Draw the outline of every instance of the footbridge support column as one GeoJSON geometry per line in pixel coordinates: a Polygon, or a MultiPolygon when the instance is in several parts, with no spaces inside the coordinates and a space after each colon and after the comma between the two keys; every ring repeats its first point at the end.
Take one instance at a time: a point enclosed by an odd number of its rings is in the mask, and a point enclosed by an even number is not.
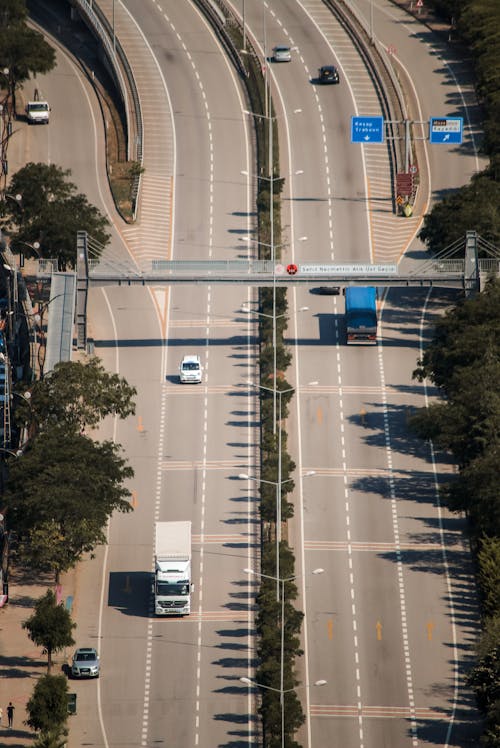
{"type": "Polygon", "coordinates": [[[77,287],[76,310],[76,326],[77,350],[86,350],[87,346],[87,308],[89,281],[88,272],[88,236],[86,231],[79,231],[77,234],[77,287]]]}
{"type": "Polygon", "coordinates": [[[479,259],[478,256],[478,237],[476,231],[466,231],[465,255],[464,276],[464,285],[466,297],[473,297],[480,289],[479,259]]]}

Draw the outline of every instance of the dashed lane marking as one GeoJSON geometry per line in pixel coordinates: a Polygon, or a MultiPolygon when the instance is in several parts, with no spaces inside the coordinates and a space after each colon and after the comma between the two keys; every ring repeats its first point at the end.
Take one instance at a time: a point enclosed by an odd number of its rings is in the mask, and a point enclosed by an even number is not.
{"type": "MultiPolygon", "coordinates": [[[[395,552],[399,548],[402,552],[407,551],[418,551],[422,553],[433,551],[441,551],[443,547],[439,544],[422,542],[416,543],[400,543],[397,547],[394,542],[344,541],[323,541],[305,540],[305,546],[306,550],[336,551],[347,551],[350,547],[352,551],[365,552],[395,552]]],[[[457,542],[454,547],[461,550],[461,545],[457,542]]]]}
{"type": "MultiPolygon", "coordinates": [[[[410,719],[413,715],[418,719],[446,720],[448,715],[444,712],[423,707],[412,710],[408,707],[402,706],[368,706],[362,705],[361,710],[362,716],[368,718],[399,718],[410,719]]],[[[311,705],[310,710],[311,716],[324,717],[345,717],[358,718],[358,707],[354,705],[311,705]]]]}

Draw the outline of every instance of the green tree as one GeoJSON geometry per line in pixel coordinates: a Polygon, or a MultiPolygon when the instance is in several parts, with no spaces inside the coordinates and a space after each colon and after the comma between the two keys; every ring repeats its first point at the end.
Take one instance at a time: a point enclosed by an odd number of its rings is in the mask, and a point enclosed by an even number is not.
{"type": "Polygon", "coordinates": [[[43,675],[37,682],[32,695],[27,704],[27,709],[29,716],[26,722],[33,730],[47,734],[59,732],[61,733],[67,719],[68,689],[66,676],[43,675]]]}
{"type": "Polygon", "coordinates": [[[72,621],[69,611],[61,604],[57,604],[54,592],[49,589],[44,596],[35,603],[35,610],[31,617],[23,623],[23,627],[29,632],[29,637],[37,646],[41,646],[48,657],[47,671],[49,675],[52,667],[52,654],[59,651],[68,646],[72,646],[75,642],[72,637],[72,630],[77,626],[72,621]]]}
{"type": "Polygon", "coordinates": [[[500,532],[500,497],[498,489],[498,468],[500,457],[500,447],[495,446],[476,458],[461,470],[457,479],[448,486],[445,492],[446,503],[452,511],[464,511],[471,521],[476,536],[497,536],[500,532]]]}
{"type": "Polygon", "coordinates": [[[4,75],[7,82],[8,94],[12,101],[14,112],[16,111],[16,90],[37,73],[47,73],[55,67],[56,62],[55,51],[44,39],[42,34],[28,27],[26,23],[27,17],[26,3],[19,0],[2,0],[0,11],[0,70],[7,71],[4,75]]]}
{"type": "Polygon", "coordinates": [[[500,183],[495,182],[483,173],[473,178],[471,183],[455,191],[433,206],[432,210],[425,216],[423,227],[419,233],[419,238],[424,241],[432,252],[438,252],[459,239],[464,239],[467,230],[475,230],[484,239],[496,245],[500,244],[500,183]]]}
{"type": "Polygon", "coordinates": [[[500,537],[483,538],[480,551],[478,555],[479,567],[479,571],[478,575],[482,597],[482,604],[483,614],[488,617],[492,617],[500,614],[500,537]]]}
{"type": "Polygon", "coordinates": [[[461,302],[451,309],[437,322],[433,338],[419,363],[419,368],[413,373],[420,380],[427,377],[450,396],[453,383],[460,385],[461,369],[489,355],[495,360],[500,346],[500,281],[496,280],[487,283],[483,292],[475,297],[461,302]]]}
{"type": "Polygon", "coordinates": [[[62,727],[57,727],[55,728],[41,733],[36,740],[34,744],[34,748],[65,748],[67,745],[66,737],[68,733],[66,729],[62,727]]]}
{"type": "Polygon", "coordinates": [[[80,432],[87,427],[95,427],[104,418],[109,415],[116,415],[123,419],[136,412],[133,398],[136,394],[136,389],[128,385],[125,379],[116,374],[111,374],[105,370],[99,358],[93,357],[84,362],[67,361],[56,364],[53,370],[41,380],[36,382],[30,392],[30,398],[28,404],[24,401],[19,404],[18,411],[21,422],[31,422],[36,431],[49,428],[55,424],[64,425],[76,432],[80,432]]]}
{"type": "Polygon", "coordinates": [[[61,269],[74,266],[76,262],[76,235],[79,230],[86,230],[95,241],[98,253],[106,246],[110,238],[108,220],[96,207],[90,204],[84,195],[76,192],[77,188],[75,184],[66,180],[72,172],[53,165],[29,162],[14,174],[9,185],[10,193],[23,196],[20,202],[9,200],[5,207],[8,223],[12,230],[11,243],[15,251],[17,242],[33,243],[38,241],[41,246],[39,251],[42,256],[57,258],[61,269]]]}
{"type": "Polygon", "coordinates": [[[104,528],[113,511],[127,512],[131,510],[129,489],[124,486],[124,481],[133,477],[133,471],[120,454],[122,447],[109,441],[98,443],[66,427],[57,425],[39,434],[29,445],[22,458],[13,462],[9,475],[6,496],[11,524],[21,536],[20,551],[22,559],[36,568],[53,571],[57,583],[61,573],[75,565],[84,553],[91,552],[97,545],[106,543],[104,528]]]}

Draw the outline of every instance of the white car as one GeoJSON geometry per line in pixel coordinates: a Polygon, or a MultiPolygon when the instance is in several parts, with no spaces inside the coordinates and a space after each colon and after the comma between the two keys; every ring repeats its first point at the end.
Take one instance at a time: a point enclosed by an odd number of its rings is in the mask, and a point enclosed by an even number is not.
{"type": "Polygon", "coordinates": [[[272,58],[274,62],[291,62],[291,50],[289,46],[283,45],[278,45],[273,48],[273,56],[272,58]]]}
{"type": "Polygon", "coordinates": [[[182,360],[179,367],[179,375],[181,383],[201,383],[202,381],[203,370],[201,364],[200,357],[196,355],[186,355],[182,360]]]}

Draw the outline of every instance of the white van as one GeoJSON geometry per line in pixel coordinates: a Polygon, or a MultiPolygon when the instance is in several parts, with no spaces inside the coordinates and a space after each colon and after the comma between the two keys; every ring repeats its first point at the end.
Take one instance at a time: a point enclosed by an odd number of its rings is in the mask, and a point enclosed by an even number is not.
{"type": "Polygon", "coordinates": [[[196,355],[185,355],[182,360],[179,367],[179,373],[180,383],[201,383],[203,370],[201,364],[200,357],[196,355]]]}

